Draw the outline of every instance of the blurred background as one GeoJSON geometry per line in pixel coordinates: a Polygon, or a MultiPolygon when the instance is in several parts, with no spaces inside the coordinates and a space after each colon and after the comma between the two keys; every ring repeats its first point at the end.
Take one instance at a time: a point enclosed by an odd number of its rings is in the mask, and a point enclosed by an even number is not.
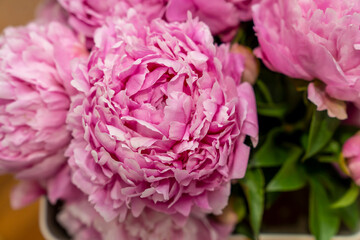
{"type": "MultiPolygon", "coordinates": [[[[11,210],[9,199],[11,189],[17,182],[10,176],[6,175],[4,176],[0,176],[0,240],[42,240],[43,238],[40,233],[38,222],[38,202],[35,203],[21,210],[11,210]]],[[[1,33],[6,26],[16,26],[25,24],[34,18],[36,6],[42,1],[40,0],[0,0],[0,29],[1,33]]]]}

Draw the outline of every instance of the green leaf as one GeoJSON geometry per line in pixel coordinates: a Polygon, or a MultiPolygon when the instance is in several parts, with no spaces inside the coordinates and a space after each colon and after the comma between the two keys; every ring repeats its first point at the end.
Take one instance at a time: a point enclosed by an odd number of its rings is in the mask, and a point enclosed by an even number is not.
{"type": "Polygon", "coordinates": [[[232,43],[241,43],[239,44],[244,45],[246,37],[246,34],[244,30],[245,29],[239,28],[235,36],[232,41],[232,43]]]}
{"type": "Polygon", "coordinates": [[[236,231],[238,233],[245,236],[250,239],[256,239],[252,232],[251,231],[251,230],[249,226],[244,224],[241,224],[237,226],[236,231]]]}
{"type": "Polygon", "coordinates": [[[359,195],[359,187],[354,183],[352,183],[350,188],[341,198],[331,205],[332,208],[343,208],[348,206],[355,202],[357,198],[359,195]]]}
{"type": "Polygon", "coordinates": [[[287,111],[287,106],[283,104],[271,105],[273,104],[258,104],[257,108],[258,112],[258,114],[263,116],[270,117],[283,118],[285,115],[287,111]]]}
{"type": "Polygon", "coordinates": [[[253,230],[255,236],[259,235],[261,224],[264,208],[264,190],[265,180],[261,169],[251,169],[248,170],[244,179],[240,180],[241,184],[247,200],[249,209],[250,224],[253,230]]]}
{"type": "Polygon", "coordinates": [[[322,152],[330,154],[336,154],[336,155],[340,153],[341,151],[341,147],[339,143],[337,141],[333,140],[331,141],[330,141],[322,151],[322,152]]]}
{"type": "Polygon", "coordinates": [[[246,205],[244,199],[240,197],[234,197],[233,204],[234,210],[238,217],[238,222],[241,222],[246,216],[246,205]]]}
{"type": "Polygon", "coordinates": [[[338,162],[338,157],[336,156],[330,156],[324,155],[326,156],[318,156],[317,159],[319,162],[326,163],[331,163],[338,162]]]}
{"type": "Polygon", "coordinates": [[[285,115],[287,111],[287,105],[283,103],[276,103],[273,101],[272,94],[269,88],[268,87],[262,80],[258,79],[256,82],[256,86],[257,92],[256,90],[257,102],[257,106],[258,114],[263,116],[280,118],[282,119],[285,115]]]}
{"type": "Polygon", "coordinates": [[[359,128],[355,126],[342,125],[339,127],[339,131],[337,131],[338,137],[337,135],[337,139],[339,139],[340,145],[342,145],[351,137],[356,134],[359,130],[359,128]]]}
{"type": "Polygon", "coordinates": [[[271,167],[278,166],[282,165],[285,161],[287,156],[287,149],[283,147],[282,147],[278,144],[276,144],[276,138],[281,131],[281,129],[277,128],[272,130],[268,133],[268,134],[264,143],[261,147],[254,155],[250,163],[250,166],[261,167],[271,167]]]}
{"type": "Polygon", "coordinates": [[[281,194],[281,192],[266,192],[265,201],[265,209],[269,209],[276,201],[277,200],[278,200],[281,194]]]}
{"type": "Polygon", "coordinates": [[[347,207],[340,209],[339,213],[341,218],[344,223],[349,229],[354,231],[357,230],[358,230],[360,217],[359,214],[359,208],[357,200],[356,202],[355,202],[347,207]]]}
{"type": "Polygon", "coordinates": [[[310,178],[310,193],[309,214],[309,218],[310,230],[317,240],[330,240],[338,231],[340,224],[340,219],[335,210],[330,208],[330,201],[324,188],[315,178],[310,178]]]}
{"type": "MultiPolygon", "coordinates": [[[[317,179],[328,189],[331,197],[331,203],[338,199],[342,198],[346,193],[349,189],[349,187],[344,186],[343,182],[344,180],[335,175],[335,176],[329,172],[323,171],[316,174],[317,179]]],[[[360,217],[359,214],[360,212],[358,202],[357,200],[350,205],[346,207],[334,209],[330,207],[332,211],[337,213],[337,214],[341,219],[344,224],[351,230],[358,230],[360,217]]]]}
{"type": "Polygon", "coordinates": [[[300,143],[304,150],[305,149],[307,148],[309,136],[305,133],[301,135],[300,139],[300,143]]]}
{"type": "Polygon", "coordinates": [[[337,141],[333,140],[331,140],[321,152],[321,156],[317,156],[317,160],[321,162],[328,163],[334,162],[338,162],[341,151],[341,147],[339,143],[337,141]]]}
{"type": "Polygon", "coordinates": [[[326,171],[316,172],[316,177],[328,191],[332,201],[335,201],[335,199],[339,199],[340,197],[344,195],[347,189],[342,183],[341,179],[336,175],[330,173],[332,172],[326,171]]]}
{"type": "Polygon", "coordinates": [[[266,85],[262,80],[258,79],[256,82],[256,85],[265,99],[266,102],[272,104],[273,102],[270,90],[268,89],[266,85]]]}
{"type": "Polygon", "coordinates": [[[307,148],[304,160],[309,158],[313,156],[323,149],[328,143],[332,137],[340,122],[340,120],[333,118],[328,117],[326,111],[318,112],[320,111],[315,111],[313,115],[311,123],[307,148]]]}
{"type": "Polygon", "coordinates": [[[267,186],[267,191],[271,192],[290,191],[298,190],[306,185],[307,179],[306,173],[302,164],[299,164],[298,161],[301,156],[303,152],[301,148],[297,147],[292,147],[288,152],[288,157],[286,161],[279,171],[267,186]]]}

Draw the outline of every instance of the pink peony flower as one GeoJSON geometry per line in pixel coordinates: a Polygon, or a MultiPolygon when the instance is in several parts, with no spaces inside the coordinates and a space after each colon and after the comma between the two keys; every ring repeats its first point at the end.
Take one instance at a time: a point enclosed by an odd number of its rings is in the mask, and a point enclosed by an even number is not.
{"type": "Polygon", "coordinates": [[[204,21],[210,28],[213,35],[222,34],[228,35],[222,40],[229,41],[234,36],[241,21],[248,21],[252,19],[252,15],[251,8],[253,4],[260,2],[260,0],[213,0],[209,1],[205,0],[169,0],[166,12],[166,19],[171,22],[174,21],[185,21],[187,18],[187,12],[191,11],[193,15],[199,17],[201,21],[204,21]]]}
{"type": "Polygon", "coordinates": [[[94,228],[99,227],[99,223],[96,227],[95,223],[98,222],[102,223],[103,222],[101,218],[95,210],[91,206],[87,201],[80,197],[78,200],[74,201],[67,202],[63,205],[61,210],[56,216],[57,220],[70,236],[74,240],[98,240],[102,239],[101,233],[94,228]]]}
{"type": "Polygon", "coordinates": [[[66,165],[61,168],[58,171],[55,175],[45,179],[40,179],[36,181],[30,180],[23,180],[15,186],[12,190],[10,198],[10,202],[13,209],[19,209],[32,203],[45,194],[47,195],[47,199],[53,204],[60,200],[72,201],[77,199],[82,196],[81,191],[76,187],[75,187],[71,181],[71,176],[69,167],[66,165]]]}
{"type": "Polygon", "coordinates": [[[343,152],[342,150],[343,156],[347,159],[348,167],[351,176],[358,186],[359,184],[360,186],[360,135],[358,134],[357,134],[346,141],[343,147],[343,152]]]}
{"type": "MultiPolygon", "coordinates": [[[[25,27],[13,28],[7,28],[0,40],[0,83],[1,87],[0,94],[0,173],[15,173],[17,178],[29,180],[28,185],[32,182],[42,181],[54,176],[66,162],[64,152],[72,137],[66,127],[65,122],[70,103],[69,95],[74,94],[76,90],[70,85],[71,78],[70,63],[75,57],[82,57],[87,55],[83,46],[70,29],[58,23],[54,22],[49,24],[43,25],[32,23],[25,27]]],[[[21,186],[18,189],[29,189],[29,186],[21,186]]],[[[16,200],[20,202],[27,202],[27,200],[16,200]]]]}
{"type": "Polygon", "coordinates": [[[127,15],[127,11],[131,8],[135,8],[138,13],[150,20],[158,17],[162,17],[164,13],[166,4],[168,0],[103,0],[99,1],[89,0],[57,0],[70,14],[69,21],[70,25],[79,32],[84,34],[87,37],[93,38],[95,29],[105,24],[106,18],[110,16],[115,17],[124,17],[127,15]]]}
{"type": "Polygon", "coordinates": [[[352,102],[360,106],[360,83],[359,79],[360,69],[360,13],[360,5],[359,1],[347,0],[342,1],[332,0],[327,1],[319,0],[310,1],[304,0],[264,0],[253,7],[254,23],[260,45],[257,54],[269,68],[295,78],[309,80],[318,79],[319,81],[310,83],[308,91],[308,98],[317,105],[319,110],[328,110],[329,116],[343,119],[347,118],[345,101],[352,102]]]}
{"type": "Polygon", "coordinates": [[[108,16],[124,17],[130,8],[135,8],[139,14],[145,16],[148,20],[152,20],[156,18],[166,18],[169,22],[178,21],[186,21],[187,17],[187,12],[191,11],[194,16],[198,16],[201,20],[208,24],[213,34],[225,34],[230,35],[225,39],[230,40],[235,33],[240,21],[247,21],[251,20],[251,6],[261,0],[213,0],[209,1],[201,0],[104,0],[100,1],[88,0],[58,0],[63,7],[70,13],[70,17],[69,21],[71,26],[78,31],[91,38],[96,28],[100,27],[105,23],[108,16]]]}
{"type": "Polygon", "coordinates": [[[74,127],[72,144],[68,151],[69,163],[73,170],[73,181],[89,198],[99,213],[108,221],[118,217],[121,222],[125,218],[128,208],[136,218],[146,206],[164,213],[188,216],[193,209],[220,214],[222,209],[226,206],[230,192],[230,180],[244,177],[250,148],[244,144],[246,136],[250,136],[256,145],[258,129],[255,100],[251,84],[240,82],[243,69],[242,55],[230,54],[228,45],[215,46],[210,32],[206,25],[190,18],[187,22],[168,24],[158,18],[148,26],[146,21],[135,16],[136,12],[130,11],[128,19],[117,19],[115,23],[109,23],[95,33],[95,47],[87,64],[80,64],[74,75],[75,79],[73,85],[85,95],[73,98],[73,112],[69,116],[68,123],[74,127]]]}
{"type": "Polygon", "coordinates": [[[101,216],[97,213],[87,201],[82,200],[74,202],[66,203],[57,218],[60,223],[75,240],[87,240],[91,239],[95,240],[108,239],[143,240],[165,240],[169,239],[178,240],[197,240],[201,239],[212,240],[220,240],[227,239],[233,229],[233,225],[225,225],[217,223],[203,215],[199,216],[191,216],[187,221],[184,226],[179,225],[171,216],[147,209],[137,218],[129,215],[123,223],[118,223],[117,221],[105,222],[101,216]]]}

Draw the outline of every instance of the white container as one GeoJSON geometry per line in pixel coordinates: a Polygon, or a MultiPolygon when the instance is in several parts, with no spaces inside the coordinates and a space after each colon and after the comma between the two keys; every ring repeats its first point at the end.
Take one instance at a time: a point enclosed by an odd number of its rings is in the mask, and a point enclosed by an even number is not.
{"type": "MultiPolygon", "coordinates": [[[[40,206],[39,211],[40,211],[39,218],[40,230],[46,240],[68,240],[62,233],[60,229],[50,221],[56,219],[50,205],[47,201],[45,197],[43,197],[40,202],[40,206]]],[[[261,234],[258,240],[316,240],[313,236],[305,234],[261,234]]],[[[360,240],[360,231],[357,233],[349,236],[336,236],[331,239],[333,240],[360,240]]],[[[248,238],[241,235],[233,235],[227,240],[249,240],[248,238]]]]}

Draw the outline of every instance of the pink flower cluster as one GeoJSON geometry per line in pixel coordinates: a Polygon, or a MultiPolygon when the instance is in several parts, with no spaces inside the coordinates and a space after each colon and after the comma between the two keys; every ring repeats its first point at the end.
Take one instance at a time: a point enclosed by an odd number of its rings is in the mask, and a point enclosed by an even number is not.
{"type": "MultiPolygon", "coordinates": [[[[329,116],[338,118],[342,120],[346,119],[345,123],[359,128],[360,91],[360,2],[351,0],[336,1],[332,0],[325,1],[321,0],[263,0],[252,7],[254,24],[260,47],[255,51],[257,56],[261,58],[265,65],[271,69],[291,77],[309,81],[308,89],[308,98],[317,106],[317,110],[327,110],[329,116]]],[[[346,160],[349,173],[356,183],[360,186],[360,135],[355,135],[346,142],[343,147],[343,156],[346,160]]]]}
{"type": "Polygon", "coordinates": [[[228,35],[227,39],[230,39],[235,33],[240,21],[248,21],[252,19],[251,6],[261,0],[213,0],[209,1],[201,0],[104,0],[100,1],[86,0],[58,0],[61,5],[70,13],[69,22],[77,31],[84,34],[88,37],[93,37],[95,29],[102,26],[106,21],[107,17],[124,17],[130,8],[134,8],[140,14],[144,16],[150,21],[156,18],[163,18],[170,22],[186,20],[188,11],[192,12],[193,15],[198,17],[209,26],[213,34],[224,34],[228,35]]]}
{"type": "MultiPolygon", "coordinates": [[[[75,89],[70,84],[71,78],[71,60],[78,58],[86,58],[87,54],[82,42],[76,37],[70,29],[56,22],[45,24],[32,23],[24,27],[6,29],[0,40],[0,83],[1,87],[0,98],[0,173],[15,173],[17,178],[30,181],[18,188],[21,193],[25,189],[36,189],[33,195],[38,195],[51,184],[49,179],[60,173],[66,164],[65,150],[71,139],[71,134],[65,123],[70,104],[70,95],[75,93],[75,89]]],[[[19,207],[34,199],[31,194],[24,194],[24,199],[16,198],[12,205],[19,207]]],[[[54,201],[59,197],[51,194],[50,198],[54,201]]],[[[13,195],[18,196],[19,192],[13,195]]]]}
{"type": "Polygon", "coordinates": [[[58,166],[65,162],[64,151],[70,140],[70,132],[66,129],[65,120],[70,104],[69,94],[74,91],[70,85],[71,77],[69,61],[83,54],[83,47],[70,30],[55,22],[47,25],[41,25],[31,24],[22,28],[10,28],[6,29],[0,43],[0,81],[1,85],[0,106],[0,132],[1,136],[0,155],[0,170],[8,172],[16,172],[20,178],[33,178],[50,176],[56,171],[58,166]]]}
{"type": "Polygon", "coordinates": [[[231,40],[231,38],[236,32],[240,22],[243,21],[248,21],[252,19],[251,5],[260,2],[260,0],[214,0],[210,1],[204,0],[168,0],[168,3],[166,7],[166,19],[171,22],[176,21],[182,21],[186,20],[188,11],[191,11],[194,16],[198,16],[204,22],[209,25],[211,32],[215,35],[225,35],[224,40],[231,40]]]}
{"type": "Polygon", "coordinates": [[[356,183],[358,185],[360,185],[360,147],[359,149],[360,143],[360,135],[358,134],[357,134],[346,141],[343,147],[343,151],[342,151],[344,158],[346,158],[347,162],[348,170],[349,168],[350,175],[356,183]]]}
{"type": "Polygon", "coordinates": [[[327,1],[319,0],[308,1],[304,0],[264,0],[253,7],[253,12],[255,27],[260,45],[257,54],[269,68],[295,78],[305,79],[311,82],[308,88],[308,96],[311,101],[316,104],[319,110],[327,109],[329,116],[343,119],[347,118],[345,102],[351,102],[360,107],[360,83],[359,79],[360,67],[360,2],[351,0],[331,0],[327,1]]]}
{"type": "Polygon", "coordinates": [[[169,239],[180,240],[196,240],[200,239],[215,240],[225,240],[232,230],[232,226],[223,225],[203,216],[191,216],[184,226],[180,225],[167,215],[148,209],[146,209],[142,215],[137,218],[129,215],[123,223],[118,223],[117,221],[107,222],[96,212],[86,199],[69,203],[65,206],[57,217],[59,222],[65,227],[75,240],[102,239],[115,239],[138,240],[165,240],[169,239]]]}
{"type": "MultiPolygon", "coordinates": [[[[258,126],[255,96],[252,86],[259,75],[259,62],[248,47],[232,44],[215,44],[213,35],[218,35],[224,43],[233,38],[241,22],[253,20],[260,46],[254,52],[270,69],[292,77],[308,81],[308,98],[321,110],[327,110],[329,116],[347,120],[348,124],[359,124],[360,92],[360,2],[351,0],[132,0],[49,0],[38,10],[38,19],[24,27],[8,28],[0,38],[0,174],[11,173],[22,181],[14,190],[11,197],[14,208],[23,206],[45,194],[52,204],[62,200],[63,206],[57,219],[74,239],[185,240],[205,239],[214,240],[226,239],[231,232],[238,218],[231,205],[227,209],[232,181],[244,177],[251,147],[258,143],[258,126]]],[[[351,177],[360,186],[360,135],[355,135],[344,144],[342,153],[347,162],[351,177]]]]}
{"type": "Polygon", "coordinates": [[[121,222],[125,219],[129,208],[135,217],[139,216],[145,207],[170,214],[180,214],[186,217],[194,210],[218,214],[226,206],[230,192],[230,180],[244,177],[250,148],[244,144],[245,136],[251,136],[256,145],[258,132],[255,99],[250,84],[240,82],[244,59],[238,54],[230,54],[228,45],[215,46],[210,32],[204,23],[189,18],[186,22],[168,24],[159,19],[153,21],[148,25],[131,10],[128,17],[110,22],[98,30],[95,35],[95,46],[87,63],[80,65],[75,73],[73,84],[83,95],[76,98],[68,122],[77,131],[73,132],[74,139],[68,152],[70,165],[73,170],[73,182],[85,193],[89,196],[89,200],[107,221],[118,217],[121,222]]]}
{"type": "Polygon", "coordinates": [[[255,58],[244,48],[236,46],[231,54],[229,44],[215,45],[212,34],[228,33],[237,27],[240,21],[251,19],[250,7],[253,1],[234,1],[216,0],[205,5],[203,1],[152,0],[123,1],[113,0],[100,1],[58,0],[64,9],[54,0],[50,0],[38,11],[38,18],[27,26],[6,29],[0,41],[0,173],[11,173],[23,181],[13,190],[12,201],[14,207],[22,207],[45,193],[51,202],[64,201],[64,207],[57,219],[75,239],[225,239],[231,232],[234,223],[222,227],[206,214],[221,214],[229,200],[231,180],[241,178],[245,175],[250,148],[244,141],[248,136],[255,147],[258,140],[258,128],[255,98],[251,84],[255,81],[258,70],[255,58]],[[91,48],[87,44],[90,38],[91,48]]]}

